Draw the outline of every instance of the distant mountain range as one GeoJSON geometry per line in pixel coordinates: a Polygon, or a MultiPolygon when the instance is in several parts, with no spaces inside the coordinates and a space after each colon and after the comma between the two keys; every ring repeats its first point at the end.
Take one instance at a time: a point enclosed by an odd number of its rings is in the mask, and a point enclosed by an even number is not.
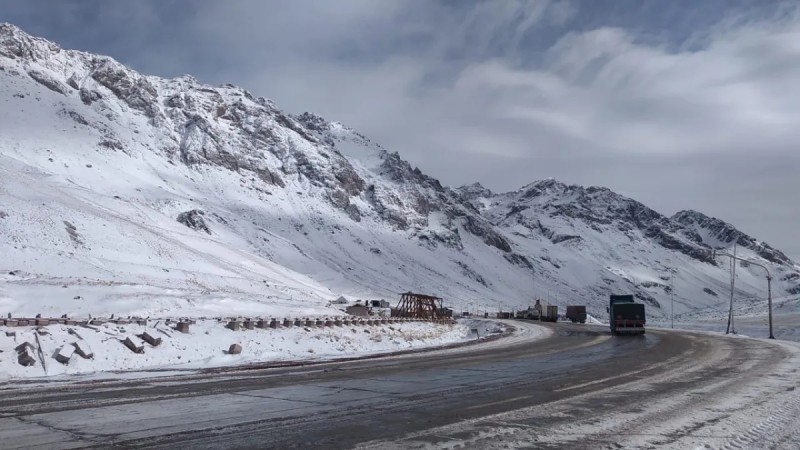
{"type": "MultiPolygon", "coordinates": [[[[587,304],[591,313],[602,314],[608,293],[632,293],[650,306],[651,315],[663,317],[674,292],[676,314],[724,306],[729,286],[728,261],[712,259],[712,250],[737,244],[741,255],[767,264],[773,273],[775,296],[800,295],[800,267],[781,252],[721,221],[694,211],[681,211],[670,218],[605,188],[567,185],[552,179],[534,182],[516,191],[497,194],[477,184],[452,189],[356,131],[313,114],[292,115],[236,86],[206,86],[189,76],[167,79],[139,74],[108,57],[62,48],[44,39],[31,37],[13,25],[1,24],[0,29],[0,240],[3,250],[0,305],[14,312],[36,307],[72,313],[113,310],[159,313],[265,310],[281,304],[320,306],[342,294],[356,298],[395,298],[407,290],[439,295],[457,308],[486,309],[525,307],[536,297],[560,304],[587,304]],[[67,298],[53,287],[85,293],[67,298]]],[[[737,298],[764,298],[764,275],[752,266],[738,269],[737,298]]]]}

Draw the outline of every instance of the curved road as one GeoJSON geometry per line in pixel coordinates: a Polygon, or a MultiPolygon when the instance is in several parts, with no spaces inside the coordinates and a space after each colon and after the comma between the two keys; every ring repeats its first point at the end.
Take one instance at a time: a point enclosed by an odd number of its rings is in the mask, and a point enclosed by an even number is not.
{"type": "Polygon", "coordinates": [[[12,386],[0,392],[0,448],[148,447],[229,448],[621,448],[793,448],[800,440],[800,352],[795,344],[651,330],[643,337],[612,337],[605,328],[566,324],[545,324],[553,333],[544,339],[531,340],[538,323],[514,322],[515,336],[473,346],[383,358],[272,369],[236,370],[142,380],[12,386]]]}

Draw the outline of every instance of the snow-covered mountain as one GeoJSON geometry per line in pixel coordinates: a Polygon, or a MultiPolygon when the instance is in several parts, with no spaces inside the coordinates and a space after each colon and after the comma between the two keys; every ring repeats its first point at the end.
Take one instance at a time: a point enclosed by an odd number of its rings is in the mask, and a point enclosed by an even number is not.
{"type": "MultiPolygon", "coordinates": [[[[339,296],[397,298],[397,293],[409,290],[437,294],[453,305],[523,306],[536,296],[561,304],[584,303],[601,313],[608,292],[633,292],[656,308],[669,297],[668,278],[675,272],[676,313],[723,303],[728,283],[727,266],[712,259],[710,248],[727,245],[726,236],[738,236],[743,254],[767,261],[774,270],[779,294],[800,290],[800,268],[778,251],[700,213],[680,213],[671,219],[606,189],[569,186],[550,180],[534,183],[512,193],[495,194],[477,184],[452,190],[352,129],[309,113],[294,117],[281,111],[270,101],[231,85],[207,86],[188,76],[169,80],[140,74],[107,57],[69,50],[5,24],[0,25],[0,262],[0,312],[58,314],[296,314],[324,310],[327,302],[339,296]]],[[[763,279],[750,267],[739,272],[741,295],[762,296],[763,279]]]]}

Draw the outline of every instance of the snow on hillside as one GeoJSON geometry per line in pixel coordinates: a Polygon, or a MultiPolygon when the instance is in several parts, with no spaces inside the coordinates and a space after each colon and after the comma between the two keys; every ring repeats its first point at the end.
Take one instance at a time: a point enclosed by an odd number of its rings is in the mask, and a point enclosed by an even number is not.
{"type": "MultiPolygon", "coordinates": [[[[138,74],[110,58],[61,48],[9,25],[0,25],[0,242],[4,256],[0,263],[0,313],[59,315],[115,314],[204,316],[228,314],[333,314],[327,303],[339,296],[395,299],[407,290],[439,295],[452,305],[480,304],[506,308],[528,305],[535,296],[560,304],[585,303],[596,316],[602,317],[608,292],[635,292],[655,313],[669,296],[669,276],[675,272],[676,313],[723,304],[729,275],[724,264],[714,262],[701,229],[709,224],[685,225],[604,189],[566,186],[553,180],[535,183],[515,192],[497,195],[477,185],[455,191],[353,130],[309,113],[294,117],[279,110],[272,102],[230,85],[208,87],[187,76],[169,80],[138,74]]],[[[771,259],[777,291],[800,290],[800,268],[787,259],[771,259]]],[[[762,296],[762,277],[753,267],[739,271],[739,296],[762,296]]],[[[758,245],[742,249],[742,254],[763,260],[767,254],[758,245]]]]}
{"type": "MultiPolygon", "coordinates": [[[[517,246],[527,248],[521,253],[530,255],[538,265],[528,284],[542,297],[550,291],[550,297],[566,295],[568,304],[588,291],[595,298],[605,299],[612,292],[633,292],[640,301],[668,312],[674,297],[676,315],[710,308],[720,310],[729,297],[729,278],[727,261],[723,258],[713,259],[712,248],[727,248],[717,240],[709,241],[707,235],[715,233],[707,227],[730,229],[745,246],[739,248],[739,256],[772,266],[772,276],[778,280],[779,292],[792,292],[797,289],[798,267],[780,252],[743,234],[721,221],[696,223],[687,226],[684,221],[667,218],[639,203],[604,188],[569,186],[551,179],[530,184],[513,193],[486,196],[471,187],[463,190],[466,196],[480,207],[491,221],[508,232],[517,246]]],[[[742,302],[764,304],[766,299],[766,278],[762,269],[752,265],[737,268],[737,298],[742,302]]],[[[601,302],[594,311],[602,318],[601,302]]],[[[706,217],[694,212],[693,217],[706,217]]]]}

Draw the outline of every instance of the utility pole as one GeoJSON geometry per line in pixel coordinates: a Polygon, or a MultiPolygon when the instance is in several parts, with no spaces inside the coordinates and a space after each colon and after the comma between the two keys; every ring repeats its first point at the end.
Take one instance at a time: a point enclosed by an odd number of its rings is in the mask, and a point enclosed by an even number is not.
{"type": "Polygon", "coordinates": [[[737,243],[738,242],[734,241],[734,252],[731,258],[731,282],[730,305],[728,323],[726,330],[726,334],[732,333],[736,334],[735,330],[734,321],[733,307],[735,284],[735,274],[736,264],[737,256],[736,258],[737,243]]]}
{"type": "Polygon", "coordinates": [[[773,330],[771,288],[771,283],[772,277],[767,267],[757,262],[737,257],[734,255],[723,253],[716,253],[716,249],[711,252],[715,260],[717,256],[723,256],[731,258],[731,261],[734,262],[737,260],[746,262],[754,265],[760,267],[765,270],[768,283],[768,306],[769,328],[769,339],[775,339],[773,334],[773,330]]]}
{"type": "Polygon", "coordinates": [[[670,279],[670,283],[671,305],[671,328],[675,329],[674,328],[674,278],[675,274],[673,269],[670,279]]]}

